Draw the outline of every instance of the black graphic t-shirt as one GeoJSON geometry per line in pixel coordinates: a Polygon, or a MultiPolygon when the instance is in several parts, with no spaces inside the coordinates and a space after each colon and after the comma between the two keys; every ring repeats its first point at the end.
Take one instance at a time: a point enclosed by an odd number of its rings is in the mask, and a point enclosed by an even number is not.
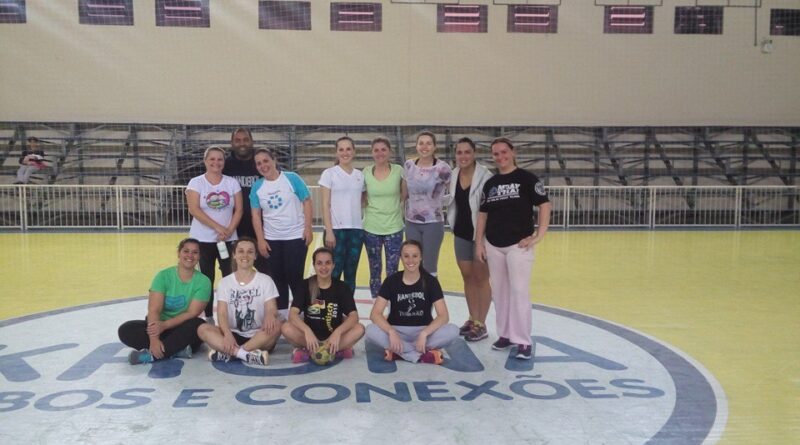
{"type": "Polygon", "coordinates": [[[387,319],[390,325],[401,326],[426,326],[432,322],[432,307],[434,303],[444,297],[440,284],[437,278],[423,271],[419,280],[412,285],[408,285],[403,282],[403,272],[398,272],[388,277],[381,286],[378,295],[389,301],[390,306],[389,315],[387,319]]]}
{"type": "Polygon", "coordinates": [[[308,284],[310,279],[305,279],[301,288],[300,294],[292,300],[292,307],[298,308],[304,316],[304,321],[311,329],[319,340],[326,340],[336,328],[341,325],[350,313],[357,310],[352,291],[346,284],[339,280],[333,279],[331,285],[328,289],[320,289],[319,297],[311,301],[308,284]]]}
{"type": "Polygon", "coordinates": [[[498,174],[490,178],[484,185],[481,198],[480,212],[487,213],[485,236],[489,243],[496,247],[507,247],[517,243],[534,232],[534,214],[533,207],[549,202],[543,183],[533,174],[520,168],[506,174],[498,174]]]}
{"type": "Polygon", "coordinates": [[[243,205],[244,212],[237,228],[237,233],[240,238],[245,236],[256,239],[254,229],[252,225],[251,210],[249,198],[251,188],[255,181],[261,177],[256,167],[254,159],[244,160],[240,160],[231,154],[225,159],[225,163],[222,174],[235,178],[242,189],[243,205]]]}

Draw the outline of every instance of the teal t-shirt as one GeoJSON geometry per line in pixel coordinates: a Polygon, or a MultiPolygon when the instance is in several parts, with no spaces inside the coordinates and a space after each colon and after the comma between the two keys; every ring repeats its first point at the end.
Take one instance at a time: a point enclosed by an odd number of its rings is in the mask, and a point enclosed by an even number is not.
{"type": "Polygon", "coordinates": [[[391,173],[382,180],[376,179],[372,173],[372,166],[364,168],[363,173],[367,198],[367,204],[364,210],[363,229],[367,232],[377,235],[388,235],[396,233],[402,230],[404,226],[402,207],[400,199],[401,195],[401,185],[403,170],[399,165],[391,164],[391,173]]]}
{"type": "Polygon", "coordinates": [[[192,300],[196,300],[204,302],[208,302],[210,298],[211,288],[211,283],[209,279],[199,271],[195,270],[190,282],[183,282],[178,275],[177,266],[173,266],[159,272],[153,280],[150,290],[162,293],[165,297],[163,308],[160,317],[161,321],[169,320],[185,312],[188,308],[192,300]]]}

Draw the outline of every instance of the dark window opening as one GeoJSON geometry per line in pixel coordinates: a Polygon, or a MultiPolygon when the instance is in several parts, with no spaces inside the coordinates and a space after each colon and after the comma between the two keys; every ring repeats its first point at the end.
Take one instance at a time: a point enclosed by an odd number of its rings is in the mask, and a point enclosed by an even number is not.
{"type": "Polygon", "coordinates": [[[800,9],[771,9],[770,26],[770,34],[773,35],[800,36],[800,9]]]}
{"type": "Polygon", "coordinates": [[[311,30],[311,3],[307,1],[259,1],[259,29],[286,30],[311,30]]]}
{"type": "Polygon", "coordinates": [[[675,15],[674,34],[722,34],[723,26],[723,7],[711,6],[706,6],[702,7],[675,7],[675,15]]]}

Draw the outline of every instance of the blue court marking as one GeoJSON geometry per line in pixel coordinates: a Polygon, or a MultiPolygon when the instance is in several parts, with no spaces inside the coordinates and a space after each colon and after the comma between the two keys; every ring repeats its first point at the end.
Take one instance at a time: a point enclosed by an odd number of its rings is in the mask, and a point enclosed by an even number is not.
{"type": "Polygon", "coordinates": [[[603,329],[624,339],[643,349],[656,359],[667,371],[675,384],[676,394],[675,405],[670,417],[660,430],[646,443],[651,444],[701,444],[708,436],[716,420],[717,408],[716,395],[711,385],[702,373],[683,357],[667,347],[643,335],[618,325],[603,320],[557,308],[533,304],[534,309],[568,318],[603,329]]]}
{"type": "MultiPolygon", "coordinates": [[[[670,417],[662,427],[647,443],[652,444],[701,444],[708,436],[715,423],[718,409],[715,392],[710,383],[696,367],[683,357],[666,346],[643,335],[621,326],[593,317],[553,307],[536,304],[532,304],[533,309],[572,319],[604,330],[620,337],[643,349],[656,359],[667,371],[675,384],[676,392],[676,402],[670,417]]],[[[145,299],[147,297],[131,297],[122,299],[88,304],[44,312],[0,321],[0,328],[27,321],[79,310],[145,299]]],[[[369,370],[380,373],[393,372],[396,367],[395,362],[384,362],[385,370],[369,370]]],[[[445,293],[446,296],[464,296],[457,293],[445,293]]],[[[367,342],[367,354],[379,352],[370,349],[367,342]]],[[[383,353],[381,349],[381,362],[383,353]]],[[[367,360],[374,363],[378,361],[367,360]]]]}

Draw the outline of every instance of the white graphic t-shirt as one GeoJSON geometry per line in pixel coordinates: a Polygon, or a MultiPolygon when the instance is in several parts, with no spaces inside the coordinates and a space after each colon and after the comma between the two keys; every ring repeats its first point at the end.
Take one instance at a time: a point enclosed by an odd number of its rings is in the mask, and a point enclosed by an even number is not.
{"type": "Polygon", "coordinates": [[[261,328],[265,313],[265,302],[278,297],[278,291],[273,281],[269,276],[262,273],[256,273],[255,277],[248,283],[241,285],[236,279],[235,274],[232,273],[221,280],[216,292],[218,303],[223,302],[227,303],[228,321],[231,331],[241,336],[250,338],[261,328]]]}
{"type": "MultiPolygon", "coordinates": [[[[200,209],[213,220],[226,228],[230,223],[234,212],[235,194],[241,192],[241,187],[235,179],[223,175],[221,183],[215,185],[211,184],[203,174],[191,179],[187,187],[187,192],[191,190],[200,194],[200,209]]],[[[193,219],[190,228],[190,236],[202,242],[217,242],[217,234],[214,229],[205,225],[196,219],[193,219]]],[[[236,231],[225,241],[232,241],[238,239],[236,231]]]]}

